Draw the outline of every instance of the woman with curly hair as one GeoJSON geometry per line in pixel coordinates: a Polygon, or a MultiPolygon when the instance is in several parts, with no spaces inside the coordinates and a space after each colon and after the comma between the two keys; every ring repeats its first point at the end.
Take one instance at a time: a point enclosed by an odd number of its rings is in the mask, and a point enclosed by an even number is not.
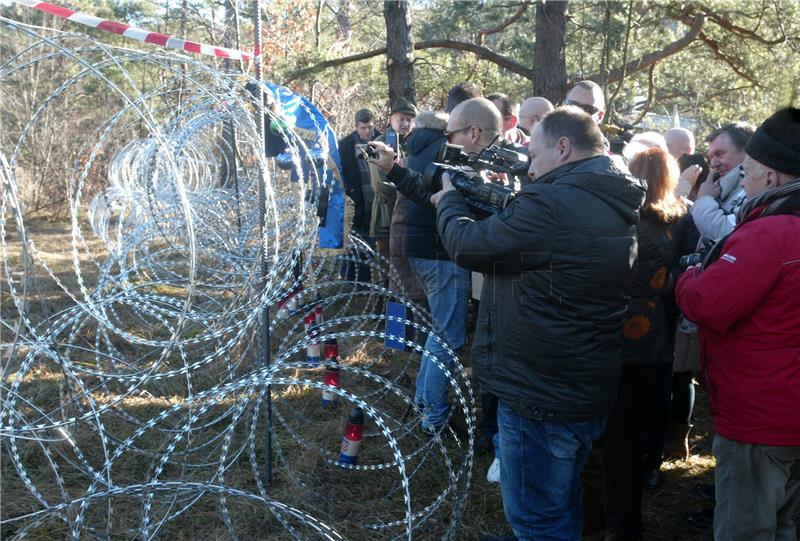
{"type": "Polygon", "coordinates": [[[649,447],[656,450],[648,453],[660,455],[670,416],[670,399],[672,383],[672,359],[667,321],[661,295],[672,287],[669,270],[674,251],[672,227],[687,211],[686,202],[675,193],[679,177],[678,164],[668,152],[654,146],[633,156],[629,164],[630,172],[647,183],[647,193],[638,228],[638,268],[623,329],[623,361],[617,402],[609,416],[605,435],[603,458],[607,496],[607,527],[610,533],[605,539],[639,539],[641,535],[641,510],[643,479],[646,471],[657,470],[661,460],[660,456],[648,456],[645,467],[645,457],[649,447]]]}

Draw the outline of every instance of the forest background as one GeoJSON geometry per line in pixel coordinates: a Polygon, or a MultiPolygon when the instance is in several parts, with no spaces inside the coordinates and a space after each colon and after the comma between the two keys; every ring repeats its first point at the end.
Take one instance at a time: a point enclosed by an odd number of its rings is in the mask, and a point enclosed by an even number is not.
{"type": "MultiPolygon", "coordinates": [[[[572,82],[589,77],[602,85],[609,100],[607,119],[665,129],[676,115],[701,138],[724,121],[743,120],[758,123],[780,106],[798,102],[800,90],[800,3],[790,0],[674,2],[608,1],[581,2],[481,1],[263,0],[264,77],[311,99],[329,118],[340,136],[352,131],[353,112],[367,106],[385,120],[392,101],[402,94],[422,108],[441,109],[449,88],[458,81],[472,81],[488,93],[502,91],[518,102],[534,94],[559,102],[572,82]]],[[[75,0],[69,6],[94,15],[193,40],[245,50],[253,49],[253,2],[240,0],[75,0]]],[[[56,165],[46,157],[70,155],[80,142],[56,137],[25,150],[20,162],[29,164],[31,185],[24,192],[27,215],[45,214],[61,206],[62,196],[43,187],[56,165]]],[[[2,98],[2,144],[5,149],[44,97],[63,80],[64,73],[42,73],[21,88],[5,88],[2,98]]],[[[82,126],[97,126],[104,118],[109,89],[98,88],[73,105],[74,114],[52,118],[52,133],[75,133],[82,126]]],[[[107,43],[136,48],[151,47],[5,2],[0,13],[15,20],[46,27],[91,34],[107,43]]],[[[7,31],[0,39],[2,58],[8,58],[27,44],[16,42],[7,31]]],[[[208,58],[222,69],[254,73],[252,65],[208,58]]],[[[140,73],[130,69],[145,86],[159,82],[159,73],[140,73]]]]}
{"type": "MultiPolygon", "coordinates": [[[[352,131],[354,111],[369,106],[384,122],[394,97],[409,97],[421,108],[442,109],[448,89],[459,81],[472,81],[488,93],[502,91],[518,102],[531,95],[545,96],[557,104],[573,81],[590,78],[602,85],[608,98],[608,117],[611,122],[647,123],[664,130],[676,115],[702,139],[715,127],[735,119],[758,123],[780,106],[800,103],[800,3],[795,0],[709,0],[701,2],[585,2],[471,1],[417,0],[411,2],[364,0],[263,0],[264,79],[280,83],[311,99],[329,118],[340,137],[352,131]]],[[[24,214],[40,229],[55,232],[46,248],[55,253],[71,243],[64,224],[70,208],[66,170],[79,159],[84,135],[96,131],[120,103],[108,86],[87,78],[78,91],[63,95],[63,107],[44,108],[38,123],[41,136],[28,138],[17,159],[24,214]]],[[[101,17],[196,41],[245,50],[253,48],[252,0],[73,0],[62,4],[101,17]]],[[[646,539],[658,540],[706,540],[706,532],[685,529],[683,513],[708,505],[691,492],[694,482],[711,480],[710,423],[704,403],[698,409],[693,460],[665,465],[665,486],[645,496],[646,539]]],[[[0,150],[11,153],[24,127],[45,99],[78,68],[58,57],[25,80],[12,79],[0,89],[0,150]]],[[[485,456],[477,462],[468,509],[460,531],[471,540],[481,531],[505,532],[506,527],[498,491],[482,479],[491,459],[485,456]]],[[[0,0],[0,16],[42,27],[88,34],[105,43],[141,50],[163,50],[72,23],[0,0]]],[[[147,63],[125,65],[142,93],[172,76],[147,63]]],[[[0,65],[31,44],[5,28],[0,35],[0,65]]],[[[98,156],[86,191],[103,189],[109,156],[98,156]]],[[[253,74],[253,65],[203,57],[223,70],[253,74]]],[[[179,538],[211,538],[201,526],[179,538]]],[[[7,496],[6,502],[25,502],[21,496],[7,496]]],[[[67,256],[62,272],[69,273],[67,256]]]]}

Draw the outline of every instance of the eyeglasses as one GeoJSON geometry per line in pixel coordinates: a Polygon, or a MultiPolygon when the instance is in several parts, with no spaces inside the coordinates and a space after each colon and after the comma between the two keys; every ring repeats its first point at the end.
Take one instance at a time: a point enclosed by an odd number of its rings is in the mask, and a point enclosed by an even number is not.
{"type": "Polygon", "coordinates": [[[451,142],[452,138],[456,133],[465,132],[469,130],[474,127],[480,132],[482,132],[482,129],[478,127],[473,125],[469,125],[459,129],[453,130],[445,130],[444,134],[448,142],[451,142]]]}
{"type": "Polygon", "coordinates": [[[585,104],[579,103],[573,100],[568,99],[564,101],[564,105],[574,106],[581,109],[590,115],[594,115],[600,112],[600,109],[592,105],[585,104]]]}

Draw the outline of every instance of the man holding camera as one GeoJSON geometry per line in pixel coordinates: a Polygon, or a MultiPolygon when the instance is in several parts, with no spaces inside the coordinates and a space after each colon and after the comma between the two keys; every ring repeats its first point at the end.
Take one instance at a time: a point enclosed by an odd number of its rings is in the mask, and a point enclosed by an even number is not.
{"type": "MultiPolygon", "coordinates": [[[[420,277],[428,299],[435,331],[456,352],[466,344],[466,307],[469,284],[469,272],[463,268],[457,267],[444,251],[437,235],[423,241],[433,244],[430,257],[410,257],[409,261],[416,274],[420,277]]],[[[461,103],[454,108],[448,120],[445,135],[449,143],[462,146],[465,153],[479,153],[502,134],[502,121],[499,113],[491,102],[483,98],[473,98],[461,103]]],[[[441,363],[446,363],[448,358],[439,342],[430,336],[425,345],[427,353],[423,356],[416,382],[416,400],[423,408],[422,429],[429,433],[435,433],[445,427],[449,413],[449,403],[447,398],[449,383],[444,372],[435,365],[431,356],[435,356],[441,363]]],[[[377,167],[387,173],[387,179],[395,185],[398,190],[417,204],[432,209],[431,197],[433,193],[425,188],[420,181],[420,173],[405,168],[395,162],[394,152],[388,146],[373,142],[373,146],[379,151],[379,159],[369,160],[377,167]]]]}
{"type": "MultiPolygon", "coordinates": [[[[374,194],[371,212],[370,229],[370,236],[375,239],[379,253],[388,259],[390,257],[389,238],[391,220],[396,198],[396,194],[394,186],[386,181],[385,177],[381,171],[370,168],[371,182],[374,194]]],[[[390,145],[401,160],[405,159],[405,148],[407,139],[413,131],[417,111],[416,106],[401,96],[393,104],[386,133],[375,139],[390,145]]]]}
{"type": "Polygon", "coordinates": [[[681,276],[676,287],[676,300],[683,313],[699,326],[704,353],[703,366],[714,424],[713,452],[716,459],[715,484],[714,540],[721,541],[796,540],[795,514],[800,504],[800,321],[800,191],[800,109],[788,108],[776,112],[757,129],[745,147],[742,185],[748,199],[742,207],[735,230],[716,244],[701,268],[692,267],[681,276]]]}
{"type": "MultiPolygon", "coordinates": [[[[576,107],[567,106],[546,115],[535,127],[529,148],[532,183],[523,188],[503,211],[476,222],[463,196],[445,178],[442,191],[432,197],[437,207],[438,227],[446,249],[460,267],[486,273],[473,349],[473,365],[480,383],[499,398],[501,488],[506,516],[517,539],[581,539],[582,523],[581,473],[593,443],[604,431],[606,416],[615,401],[621,363],[621,330],[633,280],[636,255],[636,229],[646,190],[606,154],[602,134],[593,117],[576,107]]],[[[468,124],[455,126],[472,138],[479,130],[468,124]]]]}
{"type": "Polygon", "coordinates": [[[354,213],[352,225],[352,230],[363,236],[368,236],[373,196],[369,170],[367,162],[358,158],[360,156],[357,145],[363,145],[381,135],[374,127],[374,115],[369,109],[361,109],[355,113],[355,130],[347,136],[341,139],[338,143],[346,194],[350,197],[354,205],[354,213]]]}

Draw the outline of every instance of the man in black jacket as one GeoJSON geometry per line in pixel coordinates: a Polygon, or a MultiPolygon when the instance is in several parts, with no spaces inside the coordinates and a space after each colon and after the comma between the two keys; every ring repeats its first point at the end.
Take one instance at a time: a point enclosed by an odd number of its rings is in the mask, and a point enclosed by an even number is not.
{"type": "Polygon", "coordinates": [[[433,200],[437,207],[437,223],[445,248],[459,266],[485,273],[478,323],[473,349],[473,365],[481,385],[499,398],[501,487],[506,515],[518,539],[581,539],[581,474],[593,441],[603,433],[606,416],[615,401],[621,361],[621,331],[634,273],[638,213],[646,192],[631,175],[606,156],[602,134],[591,117],[576,107],[562,107],[544,117],[535,127],[529,148],[531,159],[530,176],[534,178],[500,214],[476,222],[461,194],[447,181],[433,200]]]}
{"type": "Polygon", "coordinates": [[[354,205],[354,212],[352,230],[366,237],[369,231],[372,202],[372,190],[367,161],[359,158],[355,145],[364,144],[375,139],[380,134],[374,127],[374,120],[373,113],[368,109],[361,109],[355,113],[355,131],[338,141],[339,151],[346,194],[350,197],[354,205]]]}
{"type": "MultiPolygon", "coordinates": [[[[425,290],[431,313],[433,326],[437,336],[441,336],[450,348],[457,352],[466,344],[466,307],[469,283],[469,271],[456,265],[448,256],[435,229],[431,193],[420,183],[420,173],[394,164],[394,153],[385,145],[371,143],[381,151],[380,160],[371,160],[377,167],[387,173],[387,179],[395,185],[398,191],[415,203],[414,226],[408,225],[406,233],[409,243],[405,246],[409,261],[425,290]]],[[[438,432],[446,426],[450,410],[448,399],[449,381],[447,374],[436,366],[434,358],[446,365],[450,356],[436,336],[430,335],[425,345],[426,352],[422,359],[416,382],[415,400],[423,407],[422,429],[430,433],[438,432]]],[[[442,136],[451,143],[461,146],[466,153],[478,153],[502,134],[502,121],[499,113],[490,101],[483,98],[473,98],[461,103],[454,108],[447,122],[447,129],[442,136]]],[[[425,162],[419,161],[421,167],[425,162]]]]}
{"type": "MultiPolygon", "coordinates": [[[[369,232],[373,194],[368,163],[360,157],[360,153],[356,149],[356,145],[364,144],[375,139],[381,134],[374,128],[374,115],[369,109],[361,109],[355,113],[355,130],[338,142],[343,179],[346,193],[353,203],[354,209],[351,232],[356,234],[369,241],[369,232]]],[[[369,282],[371,278],[370,267],[366,262],[355,263],[349,260],[345,260],[342,265],[341,274],[344,279],[369,282]]]]}

